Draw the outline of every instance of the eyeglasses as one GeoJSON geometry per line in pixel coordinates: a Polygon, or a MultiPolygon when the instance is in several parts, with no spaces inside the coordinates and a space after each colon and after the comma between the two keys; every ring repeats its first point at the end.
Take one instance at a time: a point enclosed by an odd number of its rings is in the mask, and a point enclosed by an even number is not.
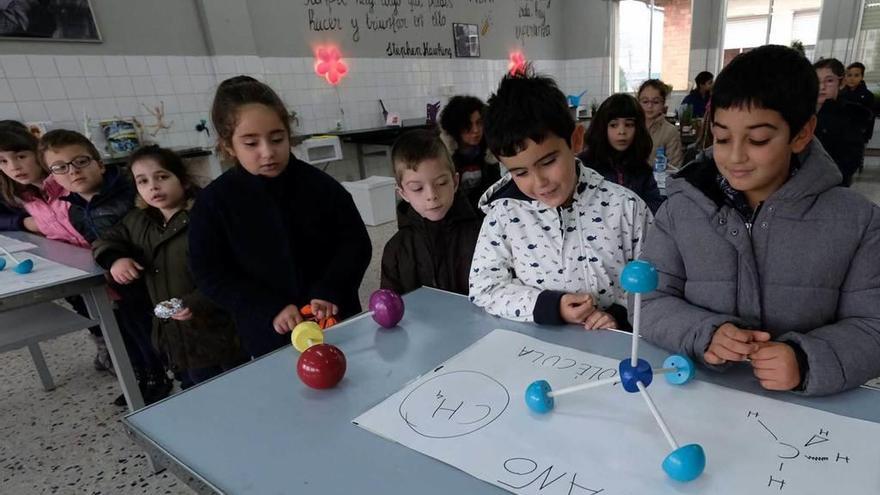
{"type": "Polygon", "coordinates": [[[59,175],[64,175],[68,173],[71,167],[72,167],[78,170],[89,166],[94,160],[94,158],[84,155],[76,157],[69,162],[58,162],[48,166],[51,173],[59,175]]]}
{"type": "Polygon", "coordinates": [[[661,105],[665,103],[664,100],[656,99],[640,99],[640,104],[644,106],[653,105],[658,106],[656,105],[661,105]]]}

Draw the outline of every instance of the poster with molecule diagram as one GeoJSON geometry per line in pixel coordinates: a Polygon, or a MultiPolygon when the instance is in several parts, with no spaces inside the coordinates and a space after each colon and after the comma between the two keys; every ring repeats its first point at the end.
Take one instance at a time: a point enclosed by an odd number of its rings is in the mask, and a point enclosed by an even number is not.
{"type": "Polygon", "coordinates": [[[669,449],[638,393],[625,393],[620,383],[556,397],[553,411],[538,415],[525,404],[524,391],[534,380],[545,379],[556,389],[617,377],[619,361],[542,341],[516,332],[495,330],[460,353],[432,369],[352,421],[361,428],[443,462],[484,481],[514,493],[551,495],[684,494],[775,494],[880,493],[880,443],[866,439],[880,439],[880,425],[704,382],[697,379],[675,387],[657,376],[650,388],[656,406],[682,443],[699,443],[705,449],[706,465],[701,477],[687,483],[671,479],[659,468],[669,449]]]}

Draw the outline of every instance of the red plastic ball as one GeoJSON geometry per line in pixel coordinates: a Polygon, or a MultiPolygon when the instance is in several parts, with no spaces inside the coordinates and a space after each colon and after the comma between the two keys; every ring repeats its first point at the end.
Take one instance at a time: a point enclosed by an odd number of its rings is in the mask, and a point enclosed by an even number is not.
{"type": "Polygon", "coordinates": [[[385,328],[391,328],[397,325],[403,317],[404,313],[404,303],[400,295],[388,289],[379,289],[372,294],[369,301],[369,308],[373,313],[373,319],[380,325],[385,328]]]}
{"type": "Polygon", "coordinates": [[[312,388],[319,389],[333,388],[344,376],[346,369],[346,359],[341,350],[331,344],[318,344],[310,347],[300,354],[297,364],[297,373],[303,383],[312,388]]]}

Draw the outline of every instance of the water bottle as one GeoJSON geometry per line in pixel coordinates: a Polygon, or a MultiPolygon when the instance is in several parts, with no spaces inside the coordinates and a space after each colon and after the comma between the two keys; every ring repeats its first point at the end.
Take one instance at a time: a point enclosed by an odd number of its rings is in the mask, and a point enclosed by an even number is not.
{"type": "Polygon", "coordinates": [[[661,146],[657,148],[653,169],[656,183],[657,181],[658,188],[665,189],[666,179],[666,172],[668,160],[665,154],[665,146],[661,146]]]}

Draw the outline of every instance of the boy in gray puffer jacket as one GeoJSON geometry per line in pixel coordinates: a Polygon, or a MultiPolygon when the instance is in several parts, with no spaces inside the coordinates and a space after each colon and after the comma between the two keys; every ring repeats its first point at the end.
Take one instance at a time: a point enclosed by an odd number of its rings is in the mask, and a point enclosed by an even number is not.
{"type": "Polygon", "coordinates": [[[661,277],[658,290],[646,296],[643,311],[643,336],[662,347],[689,354],[708,365],[720,368],[746,360],[764,389],[801,391],[811,395],[829,394],[856,387],[880,373],[880,208],[853,191],[839,187],[842,176],[819,142],[813,138],[818,81],[809,62],[796,52],[782,46],[765,46],[735,58],[717,78],[710,117],[715,145],[703,158],[687,166],[668,186],[669,198],[659,210],[647,237],[643,257],[655,265],[661,277]]]}

